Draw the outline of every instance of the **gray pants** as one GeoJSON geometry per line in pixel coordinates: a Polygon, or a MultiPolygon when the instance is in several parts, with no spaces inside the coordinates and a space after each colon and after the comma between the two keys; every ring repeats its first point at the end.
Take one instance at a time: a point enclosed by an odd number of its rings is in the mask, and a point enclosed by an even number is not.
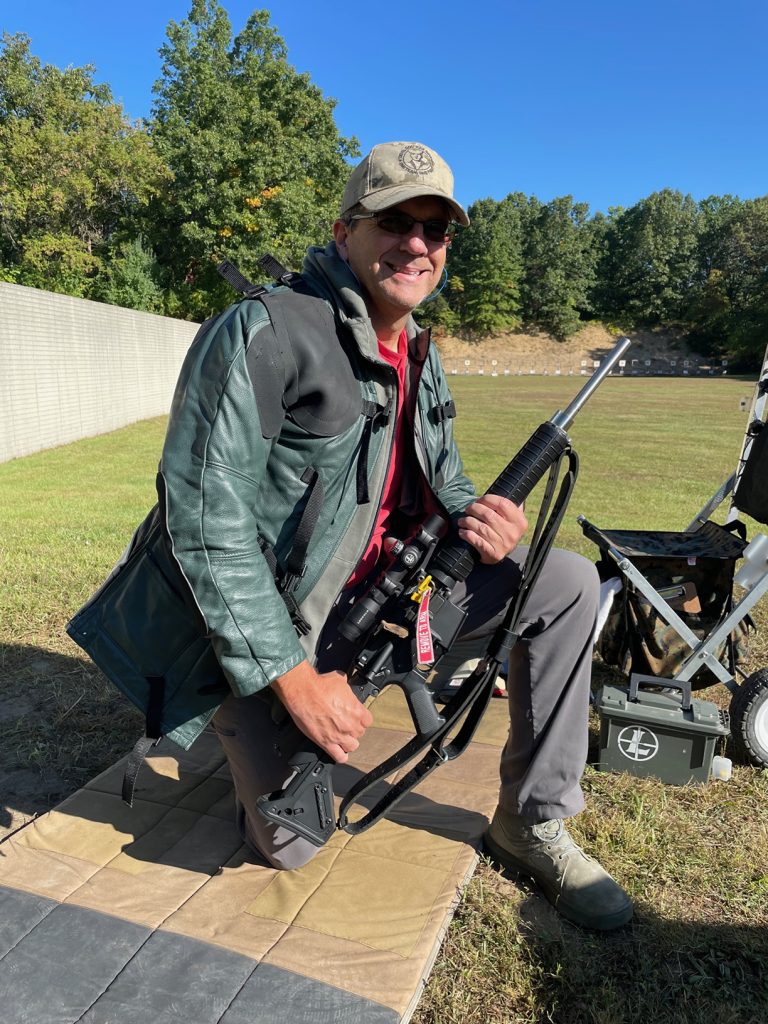
{"type": "MultiPolygon", "coordinates": [[[[599,589],[597,573],[591,562],[571,552],[552,550],[528,599],[521,626],[521,639],[511,652],[507,682],[510,730],[500,763],[501,786],[499,804],[511,813],[532,822],[572,816],[584,808],[580,781],[587,755],[587,733],[592,648],[599,589]]],[[[213,720],[229,762],[237,793],[239,825],[245,843],[277,868],[295,868],[307,862],[319,849],[306,840],[261,818],[254,808],[257,796],[283,787],[288,775],[286,751],[279,748],[279,729],[275,719],[275,703],[259,695],[243,698],[228,697],[213,720]]],[[[463,662],[483,653],[488,639],[503,618],[509,600],[519,587],[520,567],[528,550],[521,547],[497,566],[478,565],[465,583],[454,589],[454,599],[465,605],[468,615],[459,641],[439,664],[438,685],[449,680],[463,662]]],[[[329,623],[328,640],[321,648],[317,669],[346,668],[347,651],[329,623]]]]}

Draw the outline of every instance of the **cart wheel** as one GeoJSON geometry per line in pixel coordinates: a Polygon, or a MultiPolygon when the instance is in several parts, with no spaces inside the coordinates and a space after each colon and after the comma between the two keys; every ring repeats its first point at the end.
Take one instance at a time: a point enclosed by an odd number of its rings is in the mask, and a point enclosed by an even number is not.
{"type": "Polygon", "coordinates": [[[764,768],[768,767],[768,669],[762,669],[749,676],[740,686],[732,698],[730,708],[732,737],[736,753],[752,764],[764,768]]]}

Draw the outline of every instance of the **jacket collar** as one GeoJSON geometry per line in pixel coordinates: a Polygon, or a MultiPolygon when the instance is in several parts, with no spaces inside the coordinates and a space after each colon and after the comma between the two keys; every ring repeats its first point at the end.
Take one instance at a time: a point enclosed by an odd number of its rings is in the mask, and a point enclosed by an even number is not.
{"type": "MultiPolygon", "coordinates": [[[[378,346],[358,280],[347,264],[339,255],[334,241],[330,241],[326,247],[314,246],[308,249],[305,258],[302,273],[317,290],[332,303],[342,324],[347,325],[365,354],[378,360],[378,346]]],[[[426,357],[430,340],[430,331],[421,329],[410,315],[405,326],[411,354],[420,364],[426,357]]]]}

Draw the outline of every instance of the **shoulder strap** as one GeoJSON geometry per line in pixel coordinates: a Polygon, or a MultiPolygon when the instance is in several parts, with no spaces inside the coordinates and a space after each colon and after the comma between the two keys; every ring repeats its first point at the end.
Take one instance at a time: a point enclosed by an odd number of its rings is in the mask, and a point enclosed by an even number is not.
{"type": "Polygon", "coordinates": [[[225,259],[217,265],[217,271],[230,285],[235,291],[247,298],[256,298],[266,292],[266,287],[259,285],[255,285],[245,277],[231,261],[225,259]]]}
{"type": "Polygon", "coordinates": [[[285,285],[291,287],[302,279],[302,275],[297,273],[291,272],[273,256],[269,252],[261,256],[257,262],[262,269],[279,284],[285,285]]]}
{"type": "MultiPolygon", "coordinates": [[[[227,259],[223,259],[216,267],[217,271],[228,284],[237,292],[247,298],[257,298],[267,292],[268,288],[263,285],[256,285],[243,275],[236,265],[227,259]]],[[[274,257],[267,252],[258,259],[258,264],[268,276],[272,278],[279,284],[291,287],[303,281],[301,274],[290,271],[274,257]]]]}

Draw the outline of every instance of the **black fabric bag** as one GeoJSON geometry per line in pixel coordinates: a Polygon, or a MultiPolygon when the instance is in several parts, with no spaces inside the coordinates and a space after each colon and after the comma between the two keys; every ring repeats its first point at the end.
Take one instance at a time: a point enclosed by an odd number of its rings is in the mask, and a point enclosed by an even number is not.
{"type": "Polygon", "coordinates": [[[761,424],[757,430],[752,442],[748,457],[733,496],[734,503],[739,510],[763,524],[768,523],[768,424],[761,424]]]}

